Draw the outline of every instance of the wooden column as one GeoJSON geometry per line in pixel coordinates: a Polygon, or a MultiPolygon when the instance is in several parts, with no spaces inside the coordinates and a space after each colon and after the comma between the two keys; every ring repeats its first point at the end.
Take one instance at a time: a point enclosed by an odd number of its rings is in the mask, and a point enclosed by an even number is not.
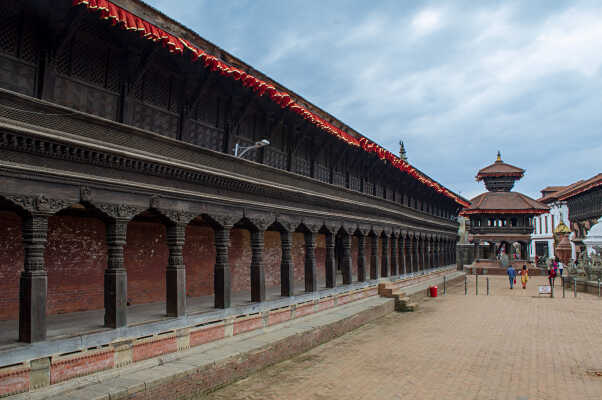
{"type": "Polygon", "coordinates": [[[390,275],[395,276],[399,275],[399,261],[398,240],[398,235],[394,231],[391,236],[391,246],[390,275]]]}
{"type": "Polygon", "coordinates": [[[401,256],[402,268],[400,272],[405,276],[408,272],[408,262],[409,264],[408,257],[408,251],[409,241],[406,234],[403,231],[401,234],[401,240],[400,244],[401,256]]]}
{"type": "Polygon", "coordinates": [[[423,244],[422,238],[419,236],[417,236],[416,241],[416,272],[418,273],[422,270],[423,266],[423,260],[422,256],[423,244]]]}
{"type": "Polygon", "coordinates": [[[292,232],[289,230],[284,230],[280,232],[281,248],[282,253],[280,270],[281,274],[281,296],[285,296],[289,297],[294,295],[294,266],[291,253],[292,243],[292,232]]]}
{"type": "Polygon", "coordinates": [[[427,244],[426,241],[427,240],[425,236],[423,236],[421,240],[421,252],[420,256],[422,271],[424,273],[427,267],[426,264],[427,244]]]}
{"type": "Polygon", "coordinates": [[[231,272],[229,264],[230,232],[233,224],[223,224],[215,228],[215,234],[214,238],[216,253],[216,261],[214,271],[214,300],[215,308],[225,309],[231,307],[231,272]]]}
{"type": "Polygon", "coordinates": [[[336,272],[335,249],[335,236],[334,231],[327,231],[326,236],[326,258],[325,262],[326,284],[326,288],[334,288],[336,285],[336,272]]]}
{"type": "Polygon", "coordinates": [[[46,215],[33,214],[24,218],[23,222],[22,233],[24,252],[24,269],[21,274],[20,280],[19,329],[19,341],[29,343],[46,340],[47,332],[46,314],[47,292],[47,272],[45,268],[45,250],[47,241],[48,219],[46,215]]]}
{"type": "Polygon", "coordinates": [[[364,232],[358,230],[358,281],[362,282],[366,281],[366,263],[365,246],[366,236],[364,232]]]}
{"type": "Polygon", "coordinates": [[[381,272],[380,277],[389,277],[389,264],[390,260],[389,245],[389,233],[385,231],[382,235],[382,253],[381,268],[381,272]]]}
{"type": "Polygon", "coordinates": [[[342,270],[343,280],[343,285],[348,285],[352,283],[352,264],[351,247],[352,241],[350,233],[345,233],[343,237],[342,243],[343,249],[342,270]]]}
{"type": "Polygon", "coordinates": [[[315,254],[316,240],[317,230],[310,229],[305,232],[305,292],[313,292],[318,290],[316,261],[315,254]]]}
{"type": "Polygon", "coordinates": [[[427,270],[432,268],[433,266],[433,241],[431,237],[427,237],[426,245],[426,268],[427,270]]]}
{"type": "Polygon", "coordinates": [[[264,229],[259,228],[251,229],[251,244],[252,256],[250,269],[251,289],[251,302],[262,302],[266,300],[265,281],[264,259],[263,255],[264,251],[264,229]]]}
{"type": "Polygon", "coordinates": [[[129,220],[123,219],[113,219],[107,223],[107,231],[106,231],[108,255],[108,265],[104,277],[104,297],[105,313],[104,320],[105,326],[113,328],[123,327],[127,325],[127,272],[124,266],[124,253],[123,248],[126,243],[127,225],[129,220]]]}
{"type": "Polygon", "coordinates": [[[186,315],[186,272],[183,257],[183,248],[185,241],[186,224],[182,223],[167,225],[167,242],[169,251],[168,264],[166,271],[166,308],[168,317],[180,317],[186,315]]]}
{"type": "Polygon", "coordinates": [[[370,266],[370,279],[378,279],[378,237],[374,232],[370,237],[371,241],[371,245],[370,266]]]}
{"type": "Polygon", "coordinates": [[[413,234],[411,234],[408,241],[408,263],[409,267],[408,271],[409,273],[413,273],[415,269],[415,240],[413,234]]]}

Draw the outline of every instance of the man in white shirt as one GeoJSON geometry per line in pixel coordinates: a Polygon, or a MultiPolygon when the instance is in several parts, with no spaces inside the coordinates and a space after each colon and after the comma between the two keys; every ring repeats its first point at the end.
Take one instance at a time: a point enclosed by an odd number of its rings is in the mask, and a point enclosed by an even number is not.
{"type": "Polygon", "coordinates": [[[564,264],[559,260],[558,262],[558,266],[559,276],[562,277],[563,275],[564,264]]]}

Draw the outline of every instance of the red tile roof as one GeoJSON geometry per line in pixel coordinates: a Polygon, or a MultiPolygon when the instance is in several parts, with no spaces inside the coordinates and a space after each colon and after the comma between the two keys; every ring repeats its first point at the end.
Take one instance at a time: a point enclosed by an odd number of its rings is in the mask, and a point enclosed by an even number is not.
{"type": "Polygon", "coordinates": [[[475,180],[479,181],[487,177],[510,176],[514,176],[520,179],[524,174],[525,170],[509,164],[503,162],[498,151],[498,156],[496,161],[494,163],[479,170],[475,180]]]}
{"type": "Polygon", "coordinates": [[[559,194],[559,200],[565,200],[569,198],[589,190],[602,185],[602,173],[600,173],[589,179],[584,181],[580,181],[565,190],[559,194]]]}
{"type": "Polygon", "coordinates": [[[461,214],[465,215],[470,214],[542,214],[549,211],[549,207],[523,194],[516,192],[486,192],[477,196],[471,200],[471,206],[464,209],[461,214]]]}
{"type": "Polygon", "coordinates": [[[567,186],[549,186],[541,190],[542,194],[545,194],[540,198],[536,200],[546,204],[559,199],[559,197],[569,192],[573,188],[577,185],[581,184],[584,180],[580,180],[567,186]]]}

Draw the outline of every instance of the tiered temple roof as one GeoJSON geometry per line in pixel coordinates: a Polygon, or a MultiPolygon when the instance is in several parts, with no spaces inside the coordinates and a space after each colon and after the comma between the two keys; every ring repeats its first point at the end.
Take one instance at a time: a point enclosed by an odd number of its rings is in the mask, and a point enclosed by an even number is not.
{"type": "Polygon", "coordinates": [[[478,171],[476,178],[479,181],[483,180],[488,191],[477,196],[471,200],[471,205],[462,211],[461,215],[480,214],[529,214],[533,215],[542,214],[548,212],[549,208],[545,205],[523,194],[511,191],[515,181],[523,177],[525,170],[503,162],[499,150],[494,163],[478,171]]]}

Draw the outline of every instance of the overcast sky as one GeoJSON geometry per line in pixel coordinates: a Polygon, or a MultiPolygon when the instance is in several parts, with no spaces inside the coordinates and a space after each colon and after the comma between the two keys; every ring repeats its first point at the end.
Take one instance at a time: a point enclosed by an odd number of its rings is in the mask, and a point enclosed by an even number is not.
{"type": "Polygon", "coordinates": [[[474,180],[477,170],[494,161],[497,149],[501,150],[504,161],[526,169],[526,176],[514,188],[537,199],[541,188],[550,185],[566,185],[602,172],[602,4],[598,1],[448,1],[444,2],[299,0],[149,0],[150,4],[246,62],[393,152],[398,153],[398,141],[403,140],[412,164],[451,189],[470,199],[486,189],[474,180]]]}

